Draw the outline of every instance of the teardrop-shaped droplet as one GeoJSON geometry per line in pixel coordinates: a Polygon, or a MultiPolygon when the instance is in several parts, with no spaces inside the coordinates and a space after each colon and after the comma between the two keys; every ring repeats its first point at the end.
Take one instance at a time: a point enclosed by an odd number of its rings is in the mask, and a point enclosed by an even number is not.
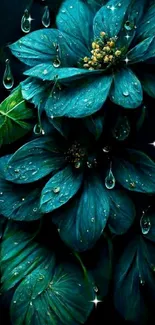
{"type": "Polygon", "coordinates": [[[31,16],[28,10],[29,9],[25,9],[24,13],[21,20],[21,30],[25,33],[29,33],[31,29],[31,20],[32,22],[31,16]]]}
{"type": "Polygon", "coordinates": [[[77,162],[76,161],[74,165],[76,169],[79,169],[81,167],[81,163],[82,162],[78,161],[77,162]]]}
{"type": "Polygon", "coordinates": [[[40,124],[36,124],[34,127],[33,131],[35,134],[36,135],[44,135],[45,133],[45,132],[42,128],[40,124]]]}
{"type": "Polygon", "coordinates": [[[53,67],[57,68],[60,67],[61,63],[60,59],[57,57],[53,62],[53,67]]]}
{"type": "Polygon", "coordinates": [[[3,77],[3,84],[5,88],[9,90],[10,89],[12,88],[14,84],[14,80],[11,69],[10,65],[10,61],[8,58],[6,61],[6,65],[3,77]]]}
{"type": "Polygon", "coordinates": [[[49,27],[51,22],[50,19],[50,14],[49,7],[47,6],[45,6],[44,11],[42,18],[42,23],[45,28],[48,28],[49,27]]]}
{"type": "Polygon", "coordinates": [[[135,27],[133,22],[131,22],[128,20],[127,20],[124,25],[124,27],[127,31],[131,31],[133,28],[134,30],[134,26],[135,27]]]}
{"type": "Polygon", "coordinates": [[[99,291],[97,286],[94,286],[93,288],[96,293],[99,291]]]}
{"type": "Polygon", "coordinates": [[[112,171],[112,169],[110,165],[110,169],[108,174],[105,179],[105,185],[107,189],[113,189],[115,186],[116,181],[112,171]]]}
{"type": "Polygon", "coordinates": [[[115,126],[112,132],[113,135],[115,139],[120,140],[118,141],[123,141],[129,136],[130,132],[131,129],[129,120],[128,120],[127,116],[121,116],[117,121],[115,126]]]}
{"type": "Polygon", "coordinates": [[[151,228],[151,224],[149,216],[148,218],[144,213],[141,218],[140,223],[141,230],[143,235],[147,235],[149,232],[151,228]]]}

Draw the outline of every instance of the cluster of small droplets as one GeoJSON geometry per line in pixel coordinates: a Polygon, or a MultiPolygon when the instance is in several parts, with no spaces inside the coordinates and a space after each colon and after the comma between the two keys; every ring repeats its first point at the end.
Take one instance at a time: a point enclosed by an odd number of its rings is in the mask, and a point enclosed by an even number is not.
{"type": "Polygon", "coordinates": [[[82,162],[85,160],[86,156],[87,153],[85,148],[81,147],[81,146],[78,142],[74,142],[76,143],[73,143],[71,147],[65,152],[65,160],[68,160],[66,161],[73,164],[76,169],[77,167],[77,169],[81,167],[82,162]]]}
{"type": "Polygon", "coordinates": [[[84,68],[91,70],[103,69],[107,67],[108,66],[115,64],[120,58],[122,53],[123,52],[116,47],[116,42],[117,38],[118,37],[108,38],[105,32],[101,32],[100,34],[100,38],[92,43],[92,51],[91,49],[92,56],[90,57],[84,57],[82,60],[82,64],[84,68]]]}

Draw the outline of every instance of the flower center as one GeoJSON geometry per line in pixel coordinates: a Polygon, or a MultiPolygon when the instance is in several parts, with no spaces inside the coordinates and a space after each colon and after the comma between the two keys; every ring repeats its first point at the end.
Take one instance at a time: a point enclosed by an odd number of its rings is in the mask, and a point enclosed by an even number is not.
{"type": "Polygon", "coordinates": [[[85,57],[83,58],[81,63],[83,67],[83,68],[91,70],[105,69],[111,67],[109,66],[114,65],[120,60],[122,53],[123,55],[122,50],[121,50],[117,48],[116,43],[117,37],[109,38],[107,36],[105,32],[101,32],[100,34],[100,38],[93,42],[92,45],[92,51],[91,49],[92,56],[90,57],[85,57]]]}
{"type": "Polygon", "coordinates": [[[87,158],[87,152],[85,148],[81,147],[81,146],[78,142],[74,142],[65,153],[65,160],[68,160],[66,161],[73,164],[75,168],[80,168],[83,163],[87,158]]]}

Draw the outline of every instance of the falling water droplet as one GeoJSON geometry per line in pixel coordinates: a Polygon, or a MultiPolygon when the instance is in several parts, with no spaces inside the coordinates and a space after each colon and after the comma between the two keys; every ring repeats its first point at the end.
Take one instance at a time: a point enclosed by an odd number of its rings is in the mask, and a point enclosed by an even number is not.
{"type": "Polygon", "coordinates": [[[107,189],[113,189],[115,186],[116,181],[112,171],[112,165],[111,163],[109,172],[105,179],[105,185],[107,189]]]}
{"type": "Polygon", "coordinates": [[[42,23],[45,28],[48,28],[49,27],[51,22],[50,19],[50,14],[49,7],[47,6],[44,7],[44,12],[42,18],[42,23]]]}
{"type": "Polygon", "coordinates": [[[133,28],[134,30],[134,26],[135,27],[133,22],[131,22],[128,20],[127,20],[124,25],[124,27],[127,31],[131,31],[133,28]]]}
{"type": "Polygon", "coordinates": [[[143,235],[147,235],[149,232],[151,228],[151,223],[149,217],[148,217],[144,214],[143,214],[140,220],[140,224],[141,230],[143,235]]]}
{"type": "Polygon", "coordinates": [[[25,9],[24,13],[21,20],[21,30],[25,33],[29,33],[31,29],[31,20],[32,22],[31,16],[28,10],[29,9],[25,9]]]}
{"type": "Polygon", "coordinates": [[[53,67],[57,68],[60,67],[61,63],[60,59],[57,57],[53,62],[53,67]]]}
{"type": "Polygon", "coordinates": [[[10,64],[10,60],[8,59],[5,61],[6,65],[3,78],[3,83],[4,87],[8,90],[12,88],[14,84],[14,80],[11,69],[10,64]]]}
{"type": "Polygon", "coordinates": [[[119,117],[113,130],[112,133],[115,139],[120,140],[118,141],[122,141],[124,140],[129,136],[131,128],[130,125],[128,118],[126,116],[123,116],[119,117]]]}
{"type": "Polygon", "coordinates": [[[45,132],[42,128],[40,124],[36,124],[34,127],[33,131],[35,135],[44,135],[45,133],[45,132]]]}

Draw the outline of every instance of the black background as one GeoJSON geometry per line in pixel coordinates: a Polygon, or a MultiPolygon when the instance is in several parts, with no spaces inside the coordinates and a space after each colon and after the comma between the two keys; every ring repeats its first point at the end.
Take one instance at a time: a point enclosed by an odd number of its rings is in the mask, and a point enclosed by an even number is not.
{"type": "MultiPolygon", "coordinates": [[[[24,69],[23,65],[15,58],[11,55],[7,47],[8,44],[13,42],[17,40],[23,36],[20,26],[22,16],[25,8],[26,8],[30,5],[30,1],[24,0],[0,0],[0,102],[10,93],[4,89],[2,82],[3,75],[5,67],[5,60],[9,57],[11,61],[11,65],[13,73],[15,80],[15,87],[23,78],[22,73],[24,69]]],[[[123,321],[114,309],[112,302],[112,298],[111,296],[103,303],[99,304],[97,309],[92,314],[87,323],[87,325],[113,324],[117,324],[122,325],[131,323],[123,321]]],[[[34,0],[31,9],[31,14],[34,19],[32,22],[32,30],[36,30],[42,28],[41,22],[41,18],[43,11],[43,6],[49,1],[36,1],[34,0]]],[[[2,300],[1,307],[1,317],[0,321],[1,325],[7,325],[11,324],[9,319],[8,298],[2,300]]],[[[49,0],[50,5],[51,9],[51,17],[52,25],[54,25],[56,11],[57,11],[62,0],[49,0]]],[[[150,141],[154,141],[154,124],[152,124],[152,128],[147,129],[147,137],[150,141]],[[150,129],[152,130],[150,134],[150,129]]],[[[141,137],[141,142],[145,144],[146,137],[142,132],[141,137]]],[[[149,104],[151,113],[153,109],[154,103],[150,102],[149,104]]],[[[154,152],[151,153],[155,158],[154,152]]]]}

